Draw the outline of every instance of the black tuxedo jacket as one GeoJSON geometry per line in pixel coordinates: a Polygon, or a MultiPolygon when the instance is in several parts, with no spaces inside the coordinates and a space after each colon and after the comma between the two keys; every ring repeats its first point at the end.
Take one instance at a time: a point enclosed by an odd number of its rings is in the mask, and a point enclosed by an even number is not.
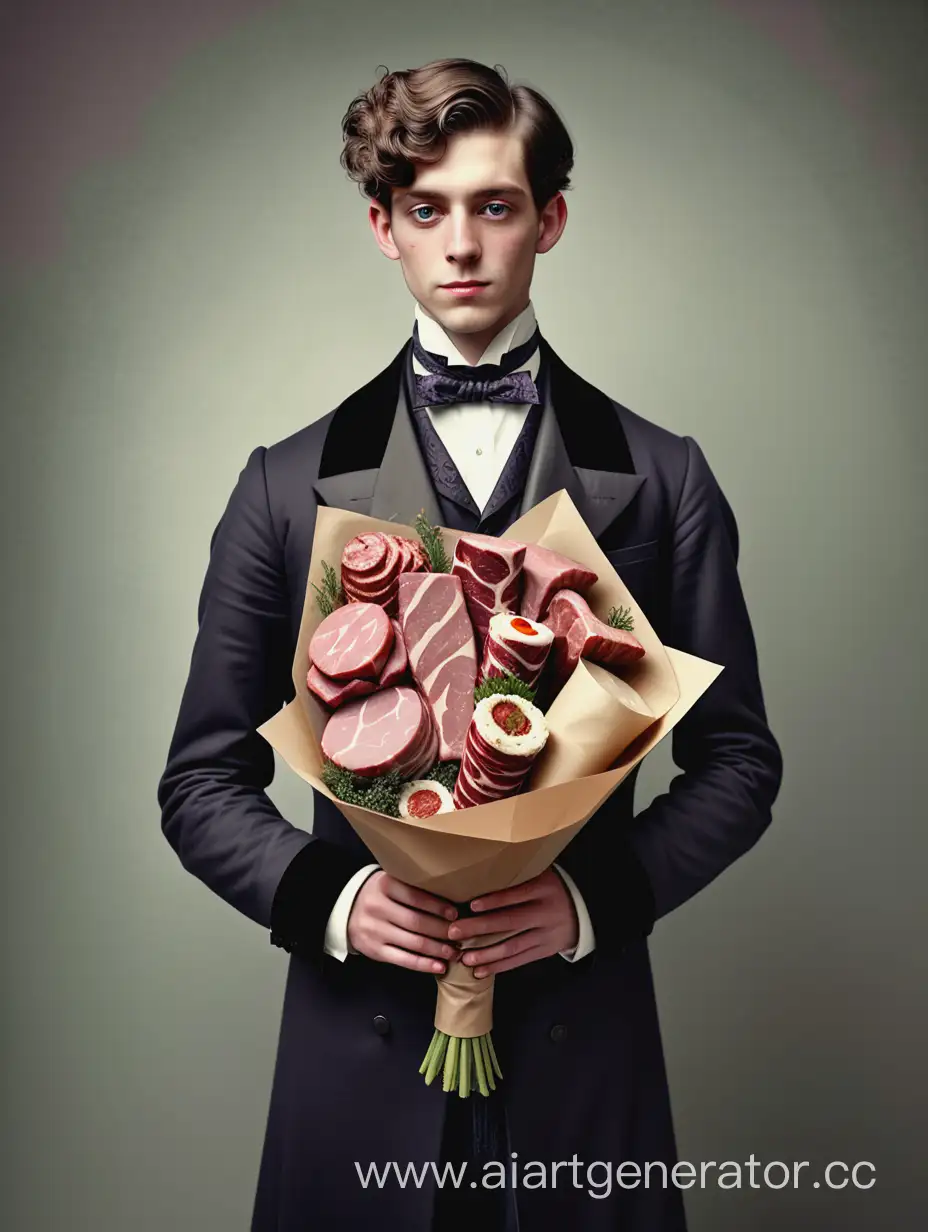
{"type": "MultiPolygon", "coordinates": [[[[403,392],[409,342],[385,370],[334,410],[291,436],[250,454],[212,537],[189,673],[158,794],[164,834],[185,868],[291,952],[278,1061],[253,1229],[298,1229],[301,1203],[338,1212],[339,1227],[366,1227],[368,1219],[427,1232],[429,1189],[360,1190],[350,1160],[384,1158],[429,1159],[438,1159],[441,1096],[422,1082],[417,1068],[431,1035],[435,984],[425,975],[351,955],[343,964],[323,953],[325,922],[348,877],[374,858],[331,802],[316,793],[312,834],[285,819],[265,792],[274,775],[274,753],[255,729],[293,697],[291,666],[301,620],[317,506],[325,503],[407,523],[422,506],[439,523],[437,500],[416,443],[403,392]],[[368,1110],[379,1098],[391,1104],[390,1122],[330,1115],[336,1106],[368,1110]],[[308,1171],[297,1163],[296,1142],[315,1161],[308,1171]]],[[[723,665],[725,669],[671,732],[677,775],[668,789],[635,817],[633,772],[557,858],[576,881],[590,912],[597,948],[576,964],[555,956],[503,974],[496,980],[494,1037],[502,1051],[513,1146],[526,1158],[632,1159],[641,1150],[671,1161],[673,1138],[646,940],[655,922],[699,891],[756,842],[769,823],[782,775],[781,753],[767,723],[751,626],[737,571],[738,533],[735,517],[698,444],[643,418],[582,380],[541,340],[551,379],[519,514],[564,487],[664,643],[723,665]],[[552,1024],[563,1056],[565,1036],[578,1051],[551,1069],[552,1024]]],[[[582,1191],[519,1192],[523,1216],[538,1201],[546,1219],[576,1220],[581,1202],[585,1228],[613,1227],[619,1200],[627,1228],[679,1227],[673,1186],[591,1203],[582,1191]]]]}

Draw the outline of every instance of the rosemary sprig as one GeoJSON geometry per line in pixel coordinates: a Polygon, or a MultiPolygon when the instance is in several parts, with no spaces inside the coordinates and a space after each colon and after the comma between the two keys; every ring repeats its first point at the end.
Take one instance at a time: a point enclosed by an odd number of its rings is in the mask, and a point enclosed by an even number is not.
{"type": "Polygon", "coordinates": [[[475,688],[474,696],[475,704],[494,694],[513,694],[521,697],[533,703],[536,691],[512,673],[508,673],[503,676],[491,675],[475,688]]]}
{"type": "Polygon", "coordinates": [[[442,540],[440,528],[429,523],[424,508],[416,515],[414,525],[428,559],[430,571],[438,573],[451,573],[452,563],[448,556],[442,540]]]}
{"type": "Polygon", "coordinates": [[[322,781],[340,800],[395,817],[399,816],[399,798],[404,781],[397,770],[392,770],[382,775],[370,777],[362,776],[338,766],[326,758],[321,775],[322,781]]]}
{"type": "Polygon", "coordinates": [[[316,593],[316,603],[323,617],[327,617],[338,607],[342,606],[346,602],[340,579],[335,569],[323,560],[322,562],[323,576],[322,589],[311,583],[313,589],[316,593]]]}
{"type": "Polygon", "coordinates": [[[633,618],[631,614],[631,608],[619,607],[612,606],[606,622],[612,627],[622,629],[626,631],[632,631],[633,627],[633,618]]]}

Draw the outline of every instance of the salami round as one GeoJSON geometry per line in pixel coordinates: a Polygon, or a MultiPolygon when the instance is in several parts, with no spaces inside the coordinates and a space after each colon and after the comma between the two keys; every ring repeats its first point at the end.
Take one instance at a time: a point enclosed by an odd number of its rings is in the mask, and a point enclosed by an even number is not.
{"type": "Polygon", "coordinates": [[[321,744],[323,754],[338,766],[364,776],[373,777],[395,769],[404,778],[413,777],[434,763],[438,741],[429,706],[416,689],[409,686],[394,686],[346,703],[330,717],[324,729],[321,744]]]}
{"type": "Polygon", "coordinates": [[[398,806],[400,817],[410,819],[425,819],[438,813],[454,811],[452,795],[443,784],[435,780],[415,779],[404,786],[399,797],[398,806]]]}
{"type": "Polygon", "coordinates": [[[391,616],[397,615],[397,589],[399,576],[403,573],[424,571],[427,567],[424,553],[417,541],[381,532],[368,532],[357,536],[346,544],[341,557],[341,576],[344,593],[348,600],[377,603],[391,616]]]}
{"type": "Polygon", "coordinates": [[[308,651],[311,662],[326,676],[334,680],[343,680],[355,678],[377,678],[384,667],[392,649],[395,635],[394,626],[384,610],[377,603],[347,603],[336,609],[321,622],[311,637],[308,651]]]}

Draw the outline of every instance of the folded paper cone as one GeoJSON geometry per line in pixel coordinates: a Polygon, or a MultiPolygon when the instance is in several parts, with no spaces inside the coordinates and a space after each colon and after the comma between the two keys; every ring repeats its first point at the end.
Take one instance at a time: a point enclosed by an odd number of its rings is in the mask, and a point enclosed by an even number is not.
{"type": "Polygon", "coordinates": [[[573,672],[545,714],[549,735],[544,749],[534,765],[529,777],[529,790],[535,790],[602,772],[610,767],[616,759],[656,718],[641,696],[624,680],[600,665],[581,659],[573,672]]]}

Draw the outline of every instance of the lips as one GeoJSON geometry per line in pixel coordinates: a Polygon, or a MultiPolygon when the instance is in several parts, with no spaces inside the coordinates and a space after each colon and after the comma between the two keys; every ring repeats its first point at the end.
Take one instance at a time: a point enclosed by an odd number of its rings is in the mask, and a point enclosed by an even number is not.
{"type": "Polygon", "coordinates": [[[446,289],[465,289],[485,286],[489,283],[473,280],[464,282],[460,281],[453,282],[446,284],[440,284],[446,289]]]}

